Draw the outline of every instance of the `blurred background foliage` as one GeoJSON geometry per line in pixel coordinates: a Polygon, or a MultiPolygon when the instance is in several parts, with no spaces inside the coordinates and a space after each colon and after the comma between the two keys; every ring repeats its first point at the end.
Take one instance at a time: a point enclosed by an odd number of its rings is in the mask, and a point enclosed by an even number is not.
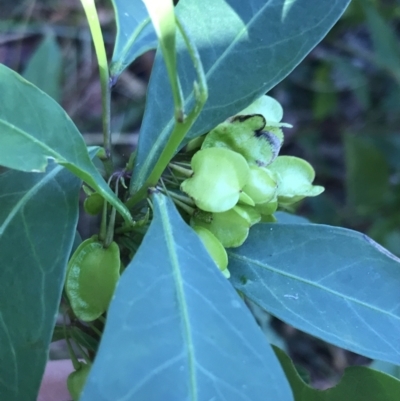
{"type": "Polygon", "coordinates": [[[400,0],[384,1],[353,0],[349,8],[329,34],[291,75],[271,91],[283,104],[287,120],[296,127],[287,134],[285,152],[302,156],[312,163],[317,173],[317,182],[326,186],[325,193],[298,206],[299,212],[308,216],[312,221],[351,228],[364,232],[396,254],[400,255],[400,48],[399,34],[400,0]]]}
{"type": "MultiPolygon", "coordinates": [[[[400,0],[352,0],[351,5],[329,34],[288,77],[269,93],[282,103],[285,111],[284,121],[293,124],[294,128],[286,130],[285,144],[282,153],[303,157],[313,165],[317,174],[316,183],[325,185],[326,193],[297,205],[294,211],[307,217],[314,222],[352,228],[367,234],[400,257],[400,0]]],[[[0,62],[17,71],[61,103],[83,134],[88,144],[101,144],[101,106],[97,64],[84,14],[79,0],[2,0],[0,7],[0,62]]],[[[347,365],[370,363],[366,359],[317,340],[265,314],[252,305],[252,311],[271,341],[287,350],[303,374],[316,387],[325,388],[335,384],[347,365]]],[[[113,92],[112,105],[112,125],[117,160],[122,167],[137,143],[137,136],[144,109],[147,83],[150,75],[154,53],[149,52],[138,59],[122,74],[113,92]]],[[[97,3],[108,53],[111,57],[115,31],[113,10],[110,1],[102,0],[97,3]]],[[[95,222],[83,214],[78,228],[83,238],[89,236],[95,222]]],[[[389,373],[400,375],[399,368],[377,363],[373,366],[389,373]]]]}

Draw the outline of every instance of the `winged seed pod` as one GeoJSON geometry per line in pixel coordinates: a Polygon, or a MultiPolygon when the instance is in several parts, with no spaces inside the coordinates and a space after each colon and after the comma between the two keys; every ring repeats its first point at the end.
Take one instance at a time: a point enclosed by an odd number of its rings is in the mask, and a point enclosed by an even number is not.
{"type": "Polygon", "coordinates": [[[276,174],[278,184],[277,195],[279,204],[285,206],[295,203],[306,197],[313,197],[319,195],[324,191],[324,187],[311,185],[315,177],[315,172],[312,166],[306,161],[300,158],[292,156],[279,156],[269,167],[269,169],[276,174]]]}
{"type": "Polygon", "coordinates": [[[292,128],[292,124],[281,123],[283,116],[283,109],[281,105],[278,101],[271,97],[267,95],[263,95],[243,110],[236,115],[246,115],[259,114],[263,115],[266,121],[266,125],[269,127],[285,127],[292,128]]]}
{"type": "Polygon", "coordinates": [[[250,227],[260,221],[261,216],[253,207],[245,205],[238,205],[227,211],[219,213],[211,213],[206,217],[204,212],[197,213],[197,210],[192,217],[190,223],[192,227],[197,226],[203,227],[210,231],[221,243],[226,248],[233,247],[237,247],[243,244],[248,235],[250,227]]]}
{"type": "Polygon", "coordinates": [[[220,124],[206,135],[205,139],[202,145],[202,149],[211,148],[227,148],[242,155],[246,160],[250,166],[256,166],[263,167],[267,166],[278,156],[283,140],[283,136],[279,127],[269,127],[266,130],[266,119],[260,114],[254,114],[256,115],[237,116],[230,119],[220,124]]]}
{"type": "Polygon", "coordinates": [[[98,241],[97,235],[82,242],[72,256],[68,264],[65,286],[66,292],[73,311],[77,318],[87,322],[95,320],[107,310],[120,275],[120,254],[118,245],[113,241],[108,248],[104,248],[102,243],[98,241]]]}
{"type": "Polygon", "coordinates": [[[209,148],[197,152],[192,158],[191,163],[193,175],[181,183],[181,190],[190,196],[194,201],[197,207],[208,212],[223,212],[228,210],[237,204],[242,190],[247,181],[249,173],[249,168],[243,156],[228,149],[220,148],[209,148]]]}

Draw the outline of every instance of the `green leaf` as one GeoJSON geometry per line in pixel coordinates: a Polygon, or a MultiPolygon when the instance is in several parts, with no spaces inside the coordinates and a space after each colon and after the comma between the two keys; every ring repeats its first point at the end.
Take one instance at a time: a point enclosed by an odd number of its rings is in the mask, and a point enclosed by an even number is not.
{"type": "Polygon", "coordinates": [[[97,191],[111,204],[119,211],[126,221],[132,221],[129,211],[110,189],[90,159],[84,140],[76,127],[66,113],[54,100],[4,65],[0,65],[0,132],[0,165],[13,169],[28,172],[44,172],[50,158],[63,165],[97,191]]]}
{"type": "Polygon", "coordinates": [[[115,81],[125,68],[135,60],[139,56],[147,51],[157,47],[157,36],[149,17],[145,4],[140,0],[112,0],[116,17],[117,29],[117,34],[115,47],[110,68],[110,72],[113,80],[115,81]]]}
{"type": "Polygon", "coordinates": [[[60,82],[62,70],[62,54],[55,38],[53,34],[48,34],[39,45],[29,61],[23,73],[23,77],[30,82],[46,93],[59,103],[61,94],[61,89],[60,82]]]}
{"type": "MultiPolygon", "coordinates": [[[[338,0],[334,2],[327,0],[299,0],[292,2],[281,0],[227,0],[203,0],[200,7],[197,0],[181,0],[176,7],[176,13],[199,52],[206,77],[209,90],[208,100],[199,117],[188,133],[187,140],[205,133],[229,117],[241,111],[287,76],[325,35],[341,15],[350,0],[338,0]]],[[[160,53],[158,51],[150,82],[146,110],[139,139],[138,152],[134,174],[135,184],[133,189],[137,190],[143,185],[157,161],[175,124],[172,95],[165,66],[160,53]]],[[[191,109],[194,103],[193,83],[196,77],[192,64],[181,36],[177,34],[178,70],[184,98],[185,110],[191,109]]]]}
{"type": "Polygon", "coordinates": [[[392,376],[400,380],[400,367],[399,365],[395,365],[390,363],[377,360],[370,365],[370,368],[377,370],[392,376]]]}
{"type": "Polygon", "coordinates": [[[0,354],[0,398],[9,401],[35,400],[48,357],[48,348],[57,316],[67,261],[73,243],[78,214],[78,197],[81,182],[62,167],[52,163],[44,174],[32,174],[11,170],[0,175],[0,196],[1,200],[0,217],[0,354]]]}
{"type": "Polygon", "coordinates": [[[248,238],[242,247],[229,250],[229,268],[233,285],[251,300],[275,316],[301,330],[338,346],[369,357],[399,364],[400,360],[399,340],[400,336],[400,265],[398,259],[365,235],[351,230],[322,225],[306,224],[260,224],[252,228],[248,238]]]}
{"type": "Polygon", "coordinates": [[[382,373],[368,368],[359,366],[347,368],[341,380],[337,386],[324,391],[317,390],[309,386],[302,380],[292,362],[288,356],[283,351],[276,347],[273,348],[280,362],[291,385],[295,401],[378,401],[397,401],[400,393],[400,381],[382,373]]]}
{"type": "Polygon", "coordinates": [[[359,215],[370,215],[375,212],[379,212],[382,207],[390,191],[390,181],[389,183],[390,172],[388,164],[384,155],[379,148],[366,138],[357,137],[348,133],[345,137],[345,146],[346,168],[347,173],[346,180],[347,202],[359,215]]]}
{"type": "Polygon", "coordinates": [[[99,342],[88,334],[83,331],[77,327],[73,326],[67,326],[64,330],[64,326],[55,326],[52,336],[51,342],[54,342],[65,339],[65,332],[67,332],[69,336],[73,338],[75,342],[79,343],[80,345],[93,352],[97,351],[98,344],[99,342]]]}
{"type": "Polygon", "coordinates": [[[400,47],[398,38],[391,26],[380,14],[370,0],[362,0],[358,2],[365,14],[368,26],[371,36],[375,53],[376,53],[372,60],[381,67],[388,70],[388,72],[394,75],[398,82],[400,82],[399,63],[400,65],[400,47]]]}
{"type": "Polygon", "coordinates": [[[363,110],[368,110],[371,102],[370,95],[370,91],[371,89],[368,83],[368,78],[367,76],[360,66],[354,64],[353,60],[338,56],[330,58],[333,69],[333,74],[335,78],[335,84],[338,89],[345,90],[352,90],[359,103],[363,110]]]}
{"type": "Polygon", "coordinates": [[[300,216],[284,212],[279,211],[274,214],[277,220],[280,224],[284,223],[285,224],[309,224],[310,222],[307,218],[300,216]]]}
{"type": "Polygon", "coordinates": [[[153,196],[154,206],[154,218],[140,248],[132,261],[122,275],[109,310],[105,329],[98,353],[80,401],[97,400],[139,400],[143,401],[166,400],[218,400],[222,401],[257,400],[291,401],[292,397],[285,378],[273,352],[246,306],[209,256],[196,233],[185,224],[169,199],[157,193],[153,196]]]}

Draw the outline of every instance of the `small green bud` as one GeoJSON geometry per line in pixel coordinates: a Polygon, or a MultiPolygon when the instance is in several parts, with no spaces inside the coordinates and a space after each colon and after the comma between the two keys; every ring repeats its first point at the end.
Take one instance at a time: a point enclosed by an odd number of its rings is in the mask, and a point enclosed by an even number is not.
{"type": "Polygon", "coordinates": [[[99,194],[95,192],[94,192],[87,197],[84,202],[84,209],[88,214],[93,215],[98,215],[102,210],[104,205],[104,201],[103,197],[99,194]]]}

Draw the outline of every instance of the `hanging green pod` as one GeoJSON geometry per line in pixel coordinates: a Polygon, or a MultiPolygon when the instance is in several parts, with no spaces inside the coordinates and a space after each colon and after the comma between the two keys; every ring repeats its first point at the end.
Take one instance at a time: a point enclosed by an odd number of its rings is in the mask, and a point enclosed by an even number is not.
{"type": "Polygon", "coordinates": [[[228,258],[227,253],[225,249],[219,240],[207,229],[201,226],[196,226],[196,224],[193,228],[201,240],[203,244],[219,269],[222,273],[227,269],[228,265],[228,258]]]}
{"type": "Polygon", "coordinates": [[[70,394],[73,400],[74,401],[78,401],[86,381],[88,374],[90,373],[91,365],[84,363],[80,363],[80,366],[73,372],[68,376],[67,381],[67,387],[70,394]]]}
{"type": "Polygon", "coordinates": [[[66,293],[73,311],[78,319],[89,322],[95,320],[107,310],[120,275],[120,253],[118,245],[113,241],[108,248],[104,248],[102,243],[98,241],[97,235],[82,242],[73,255],[68,263],[65,287],[66,293]]]}

